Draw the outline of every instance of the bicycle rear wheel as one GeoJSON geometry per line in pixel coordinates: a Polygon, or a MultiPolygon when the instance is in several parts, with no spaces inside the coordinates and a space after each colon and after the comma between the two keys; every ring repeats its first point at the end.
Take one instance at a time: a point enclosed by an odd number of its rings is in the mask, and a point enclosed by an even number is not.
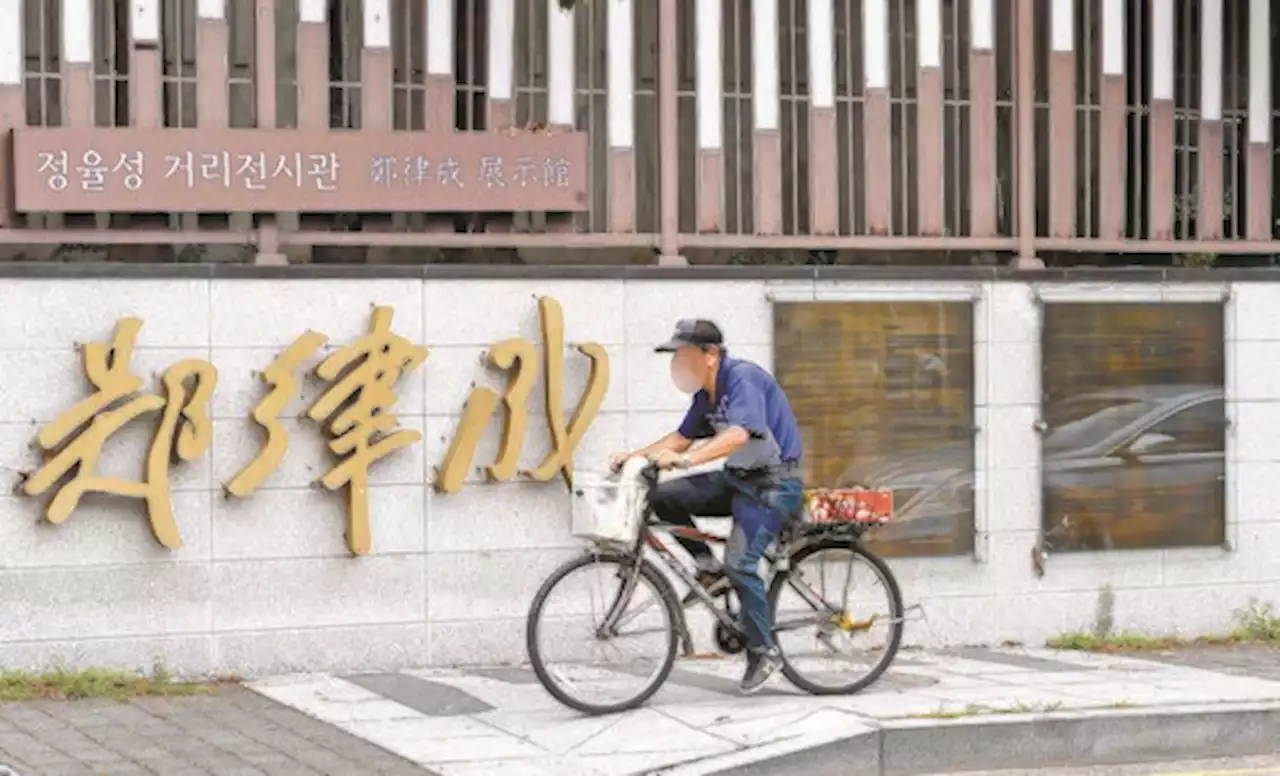
{"type": "Polygon", "coordinates": [[[551,695],[570,708],[590,714],[608,714],[640,706],[660,688],[672,670],[678,649],[678,609],[669,583],[650,562],[622,555],[588,554],[565,563],[548,577],[533,599],[526,625],[527,650],[536,676],[551,695]],[[640,562],[638,575],[634,574],[634,564],[640,562]],[[614,624],[606,630],[607,620],[614,624]]]}
{"type": "Polygon", "coordinates": [[[817,695],[848,694],[858,692],[876,681],[888,668],[899,649],[903,631],[904,610],[898,584],[884,561],[860,545],[855,539],[831,537],[803,546],[791,556],[789,573],[776,576],[769,590],[775,625],[775,635],[783,657],[783,672],[796,687],[817,695]]]}

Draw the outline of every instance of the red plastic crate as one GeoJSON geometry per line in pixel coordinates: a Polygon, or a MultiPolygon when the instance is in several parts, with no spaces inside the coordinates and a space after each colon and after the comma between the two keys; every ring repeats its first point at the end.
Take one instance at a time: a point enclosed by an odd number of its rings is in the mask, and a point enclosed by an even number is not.
{"type": "Polygon", "coordinates": [[[843,489],[814,489],[806,492],[805,506],[809,521],[815,523],[847,523],[882,524],[890,521],[893,516],[893,492],[889,490],[843,489]]]}

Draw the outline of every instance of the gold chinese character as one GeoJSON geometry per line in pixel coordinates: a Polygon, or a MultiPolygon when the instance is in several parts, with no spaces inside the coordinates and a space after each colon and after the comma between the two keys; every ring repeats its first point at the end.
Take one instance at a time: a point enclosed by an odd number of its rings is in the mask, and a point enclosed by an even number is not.
{"type": "Polygon", "coordinates": [[[428,358],[426,349],[390,332],[393,310],[389,307],[375,307],[369,333],[358,341],[333,353],[317,367],[316,374],[333,385],[310,409],[307,416],[325,425],[334,437],[329,445],[332,452],[345,458],[321,479],[320,483],[329,491],[348,486],[348,519],[347,542],[352,555],[365,555],[370,549],[367,488],[368,470],[373,463],[421,439],[419,431],[396,428],[397,420],[389,411],[397,399],[394,387],[400,378],[420,366],[428,358]]]}
{"type": "Polygon", "coordinates": [[[238,497],[244,497],[255,491],[268,476],[276,470],[283,459],[288,447],[288,433],[278,417],[290,399],[298,390],[298,383],[294,375],[300,364],[314,354],[328,340],[325,335],[312,331],[308,331],[296,339],[259,377],[271,387],[271,392],[252,410],[251,417],[267,431],[267,439],[259,455],[242,469],[226,487],[227,492],[238,497]]]}
{"type": "MultiPolygon", "coordinates": [[[[436,489],[446,493],[456,493],[461,489],[466,471],[471,464],[480,436],[500,401],[504,409],[503,435],[497,460],[486,471],[490,480],[507,481],[515,472],[516,462],[523,445],[527,424],[527,398],[536,377],[535,346],[526,339],[512,339],[496,344],[486,356],[489,364],[509,372],[508,384],[503,396],[485,386],[473,389],[436,482],[436,489]]],[[[578,345],[576,349],[591,359],[591,367],[586,387],[573,417],[566,426],[563,402],[564,333],[563,312],[558,302],[548,296],[539,299],[539,315],[544,346],[545,404],[551,438],[551,449],[544,461],[526,475],[537,481],[547,481],[560,472],[571,487],[573,454],[602,403],[609,381],[609,361],[606,349],[595,342],[578,345]]]]}
{"type": "Polygon", "coordinates": [[[24,492],[39,497],[71,474],[48,504],[45,515],[49,523],[60,524],[70,516],[85,493],[96,492],[142,499],[146,505],[151,531],[161,546],[177,550],[182,544],[172,509],[168,467],[175,453],[183,461],[196,460],[206,452],[212,439],[212,427],[207,408],[217,381],[217,369],[205,360],[187,359],[170,366],[161,377],[165,395],[135,394],[143,385],[142,379],[133,374],[129,363],[142,320],[127,317],[117,323],[111,344],[91,343],[82,347],[83,368],[96,391],[40,430],[36,441],[46,453],[46,463],[25,482],[24,492]],[[164,410],[148,453],[145,480],[135,481],[103,476],[95,471],[104,444],[115,432],[142,414],[164,410]]]}

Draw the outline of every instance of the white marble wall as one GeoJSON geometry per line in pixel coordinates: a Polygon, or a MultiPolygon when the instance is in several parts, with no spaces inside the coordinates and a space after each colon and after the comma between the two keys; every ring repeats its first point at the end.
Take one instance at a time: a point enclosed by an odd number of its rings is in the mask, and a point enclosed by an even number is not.
{"type": "MultiPolygon", "coordinates": [[[[0,665],[34,667],[51,663],[145,665],[158,658],[174,669],[194,673],[374,669],[523,659],[523,614],[538,583],[576,547],[568,532],[568,498],[562,483],[468,484],[459,495],[438,495],[430,487],[472,382],[489,380],[478,360],[486,345],[511,336],[538,337],[536,295],[552,295],[564,305],[568,342],[597,341],[610,349],[614,379],[594,425],[577,452],[579,469],[598,468],[609,450],[645,443],[678,422],[684,399],[669,385],[665,361],[651,351],[679,317],[708,316],[720,321],[737,354],[771,364],[771,299],[976,299],[979,495],[975,556],[894,562],[908,602],[923,604],[928,620],[910,624],[909,639],[919,643],[1033,642],[1092,623],[1102,584],[1114,587],[1117,626],[1191,634],[1224,628],[1250,596],[1280,603],[1280,439],[1280,285],[1238,284],[1228,305],[1229,499],[1229,548],[1079,554],[1050,557],[1042,580],[1033,575],[1029,558],[1040,520],[1038,456],[1039,339],[1036,289],[1017,283],[768,282],[400,280],[34,280],[0,282],[0,474],[12,482],[39,462],[30,447],[38,428],[87,393],[74,343],[108,339],[115,319],[129,314],[145,319],[133,364],[147,377],[182,357],[207,357],[219,368],[213,447],[202,460],[174,467],[174,506],[186,546],[171,554],[153,543],[139,502],[91,496],[62,527],[40,521],[41,502],[4,491],[0,501],[0,665]],[[307,327],[329,334],[331,346],[345,344],[363,333],[373,303],[395,307],[394,330],[429,347],[428,362],[404,382],[397,410],[403,426],[424,430],[424,441],[375,466],[370,492],[374,549],[369,557],[349,558],[343,541],[344,497],[309,487],[329,465],[316,424],[291,421],[291,445],[283,465],[259,492],[243,500],[226,500],[220,486],[256,454],[261,432],[246,415],[262,394],[254,374],[307,327]]],[[[1091,299],[1203,298],[1221,288],[1147,285],[1045,289],[1091,299]]],[[[137,476],[152,424],[144,422],[107,447],[103,471],[137,476]]],[[[533,464],[546,449],[539,383],[524,460],[533,464]]],[[[585,383],[586,359],[571,353],[567,361],[570,404],[585,383]]],[[[320,386],[309,382],[285,413],[295,419],[317,397],[320,386]]],[[[500,432],[492,425],[475,464],[490,462],[500,432]]]]}

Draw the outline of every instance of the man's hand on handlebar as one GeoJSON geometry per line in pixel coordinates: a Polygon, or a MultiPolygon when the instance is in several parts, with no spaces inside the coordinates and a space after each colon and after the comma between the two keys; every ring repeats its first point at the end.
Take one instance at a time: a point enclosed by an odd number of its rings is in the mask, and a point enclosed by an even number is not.
{"type": "Polygon", "coordinates": [[[611,471],[616,474],[621,471],[626,462],[636,455],[630,452],[618,452],[610,455],[608,464],[611,471]]]}
{"type": "Polygon", "coordinates": [[[609,459],[609,468],[615,474],[621,471],[626,463],[635,458],[645,458],[659,469],[664,470],[689,467],[691,463],[687,454],[667,450],[646,454],[632,452],[621,452],[612,454],[609,459]]]}
{"type": "Polygon", "coordinates": [[[673,452],[669,450],[665,450],[649,456],[649,460],[660,469],[665,470],[680,468],[688,468],[691,464],[687,454],[673,452]]]}

